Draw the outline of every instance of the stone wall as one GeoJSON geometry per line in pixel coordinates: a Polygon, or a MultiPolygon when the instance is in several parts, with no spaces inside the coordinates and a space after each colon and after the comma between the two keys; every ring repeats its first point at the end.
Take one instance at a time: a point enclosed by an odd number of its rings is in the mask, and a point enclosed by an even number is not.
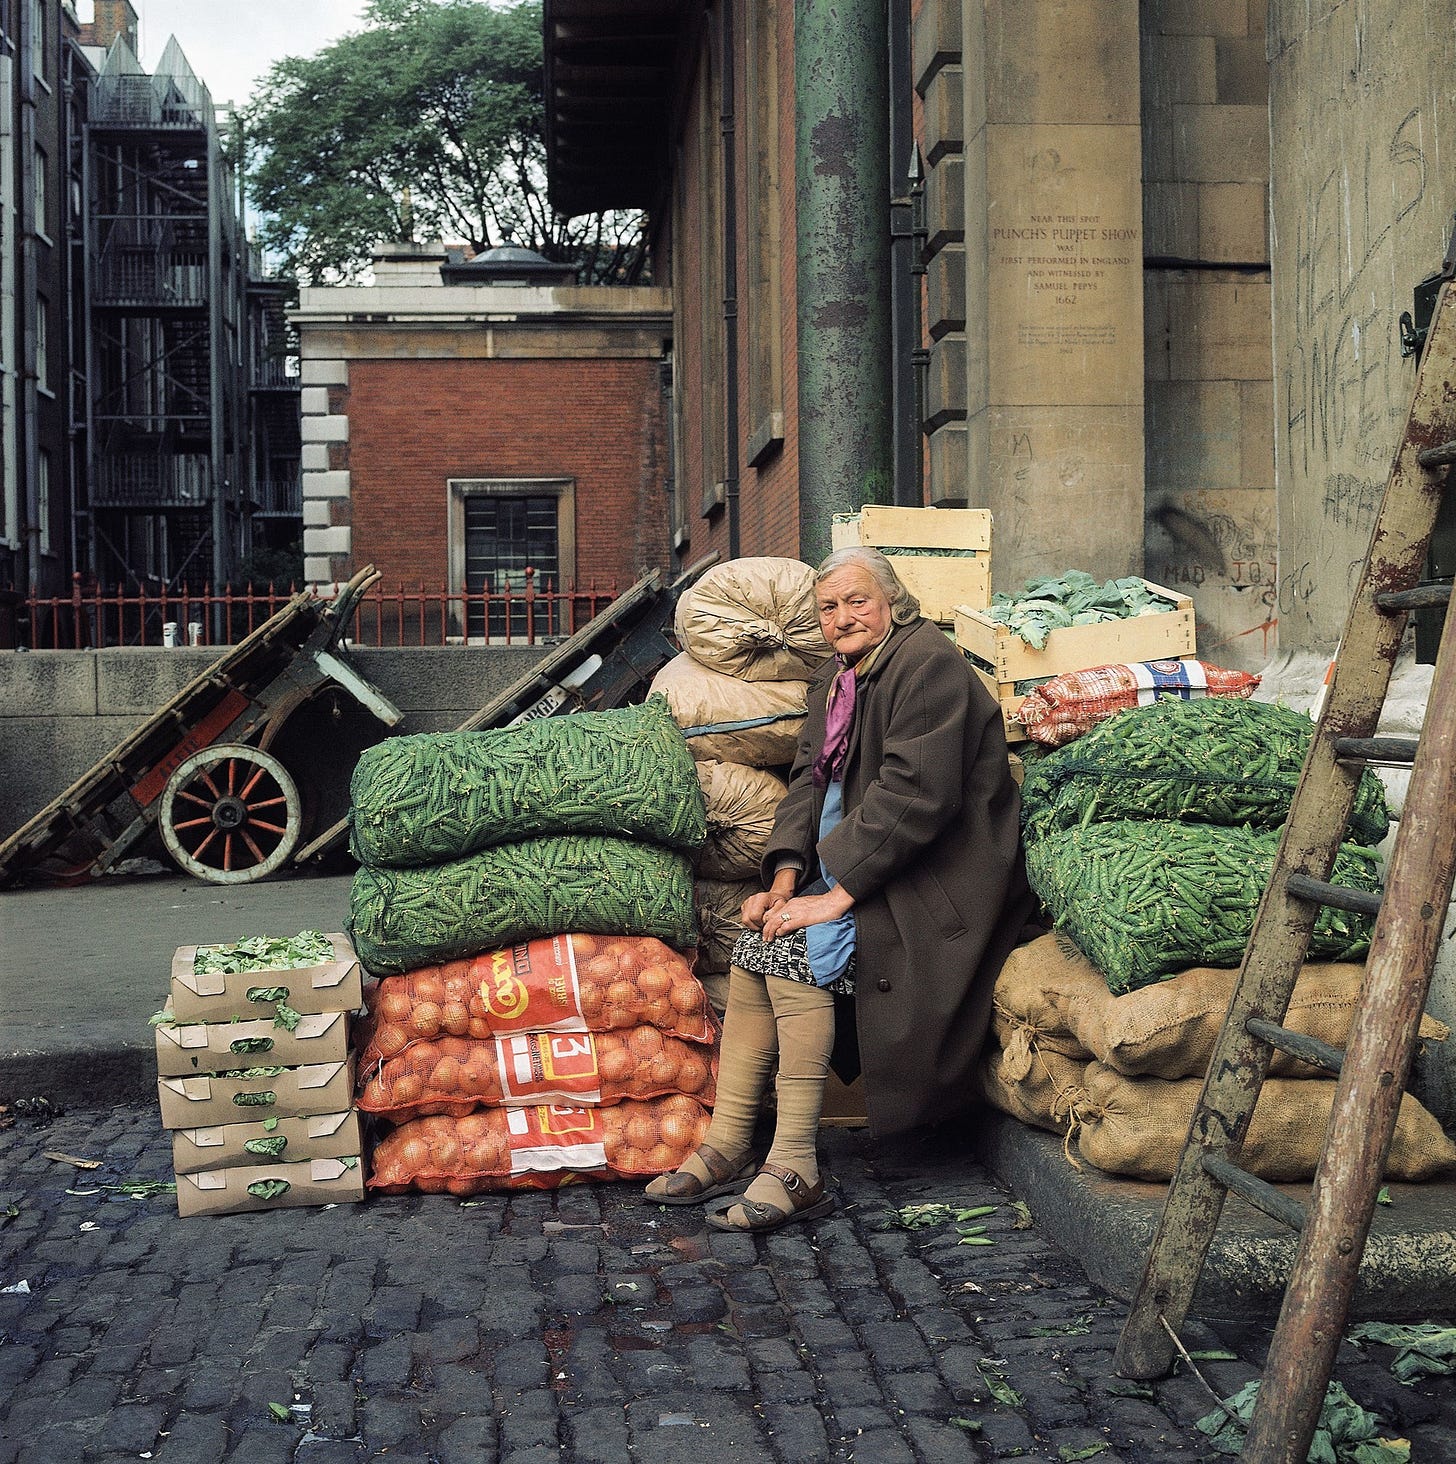
{"type": "Polygon", "coordinates": [[[1456,32],[1449,6],[1437,0],[1383,7],[1325,1],[1275,0],[1269,10],[1270,105],[1272,152],[1274,415],[1280,544],[1279,615],[1281,645],[1328,647],[1339,637],[1409,405],[1415,367],[1400,354],[1397,318],[1412,307],[1412,287],[1439,267],[1450,236],[1456,189],[1449,161],[1456,139],[1456,32]]]}
{"type": "MultiPolygon", "coordinates": [[[[216,649],[134,649],[16,652],[0,655],[0,835],[8,836],[61,793],[223,653],[216,649]]],[[[353,665],[406,715],[400,732],[452,729],[535,665],[545,651],[524,647],[446,648],[396,650],[358,648],[349,652],[353,665]]],[[[323,693],[289,721],[275,751],[294,774],[318,830],[347,808],[347,782],[359,751],[384,734],[384,728],[341,691],[323,693]]]]}

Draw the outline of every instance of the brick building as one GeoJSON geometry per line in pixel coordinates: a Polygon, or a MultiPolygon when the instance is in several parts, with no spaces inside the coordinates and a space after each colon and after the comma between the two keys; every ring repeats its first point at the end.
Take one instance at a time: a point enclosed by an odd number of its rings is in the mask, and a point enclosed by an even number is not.
{"type": "MultiPolygon", "coordinates": [[[[294,314],[301,350],[305,573],[311,583],[338,582],[368,562],[382,570],[386,588],[400,584],[436,589],[522,588],[528,564],[537,589],[631,583],[646,567],[670,568],[667,497],[671,489],[664,384],[672,321],[668,295],[660,289],[583,287],[561,283],[562,271],[529,251],[507,244],[467,263],[436,245],[381,245],[371,285],[304,288],[294,314]]],[[[478,634],[484,627],[454,625],[452,632],[478,634]]]]}

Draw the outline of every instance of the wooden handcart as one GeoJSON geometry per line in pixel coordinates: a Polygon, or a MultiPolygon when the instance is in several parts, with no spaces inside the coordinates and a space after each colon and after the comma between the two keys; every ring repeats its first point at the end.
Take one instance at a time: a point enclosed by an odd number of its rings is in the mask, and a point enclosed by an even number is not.
{"type": "Polygon", "coordinates": [[[357,573],[332,601],[305,590],[181,690],[56,799],[0,845],[0,886],[29,875],[65,879],[94,878],[112,869],[155,828],[170,855],[185,872],[214,883],[241,883],[262,879],[288,864],[302,834],[303,804],[295,779],[270,749],[289,717],[325,687],[339,687],[388,728],[397,724],[403,715],[358,673],[340,644],[360,599],[380,576],[371,566],[357,573]]]}

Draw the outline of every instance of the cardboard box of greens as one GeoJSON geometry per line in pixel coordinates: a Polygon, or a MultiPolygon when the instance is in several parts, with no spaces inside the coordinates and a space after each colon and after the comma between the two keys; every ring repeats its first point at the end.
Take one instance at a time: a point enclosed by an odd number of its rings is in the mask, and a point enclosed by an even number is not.
{"type": "Polygon", "coordinates": [[[294,1162],[306,1159],[343,1158],[362,1153],[361,1121],[357,1112],[338,1112],[233,1123],[176,1131],[173,1135],[173,1168],[178,1175],[245,1166],[294,1162]]]}
{"type": "Polygon", "coordinates": [[[182,946],[175,953],[171,972],[170,1005],[178,1022],[218,1022],[247,1015],[274,1016],[280,1000],[294,1011],[305,1014],[356,1010],[362,1003],[362,970],[347,937],[339,932],[326,935],[334,958],[309,966],[199,973],[194,969],[198,952],[220,947],[182,946]]]}
{"type": "Polygon", "coordinates": [[[354,1066],[352,1059],[290,1068],[251,1066],[231,1075],[161,1076],[158,1081],[162,1126],[168,1129],[183,1129],[348,1110],[352,1106],[354,1066]]]}
{"type": "Polygon", "coordinates": [[[178,1211],[181,1217],[358,1202],[364,1198],[364,1164],[359,1154],[345,1157],[309,1159],[298,1162],[218,1169],[177,1176],[178,1211]]]}
{"type": "Polygon", "coordinates": [[[348,1013],[340,1011],[299,1015],[286,1026],[271,1018],[215,1023],[158,1022],[154,1029],[158,1073],[163,1076],[185,1076],[197,1073],[213,1073],[261,1065],[291,1067],[343,1061],[348,1055],[348,1013]]]}

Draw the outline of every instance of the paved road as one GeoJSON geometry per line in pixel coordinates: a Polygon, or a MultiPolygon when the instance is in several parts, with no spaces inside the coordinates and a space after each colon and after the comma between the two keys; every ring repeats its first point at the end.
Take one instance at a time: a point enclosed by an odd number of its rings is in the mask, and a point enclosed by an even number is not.
{"type": "MultiPolygon", "coordinates": [[[[1007,1458],[1143,1463],[1210,1458],[1192,1423],[1212,1406],[1200,1383],[1185,1374],[1144,1389],[1118,1382],[1109,1365],[1123,1314],[1032,1226],[1018,1229],[1010,1198],[948,1137],[877,1149],[862,1134],[836,1129],[825,1139],[842,1206],[823,1222],[757,1239],[709,1232],[697,1212],[642,1206],[628,1186],[590,1186],[469,1202],[421,1195],[313,1211],[177,1220],[169,1197],[134,1200],[97,1187],[169,1176],[169,1146],[150,1107],[68,1112],[46,1126],[24,1117],[0,1137],[0,1464],[159,1459],[171,1464],[327,1464],[382,1459],[397,1464],[758,1464],[762,1461],[945,1464],[1007,1458]],[[902,1206],[998,1206],[986,1220],[994,1246],[961,1246],[954,1221],[907,1231],[890,1219],[902,1206]],[[43,1156],[48,1149],[101,1159],[103,1168],[84,1172],[43,1156]]],[[[1385,1370],[1389,1352],[1368,1359],[1345,1348],[1340,1376],[1363,1403],[1381,1405],[1420,1463],[1456,1460],[1456,1391],[1447,1379],[1401,1389],[1385,1370]]],[[[1190,1347],[1236,1346],[1242,1359],[1204,1365],[1225,1395],[1251,1378],[1266,1332],[1193,1329],[1190,1347]]]]}

